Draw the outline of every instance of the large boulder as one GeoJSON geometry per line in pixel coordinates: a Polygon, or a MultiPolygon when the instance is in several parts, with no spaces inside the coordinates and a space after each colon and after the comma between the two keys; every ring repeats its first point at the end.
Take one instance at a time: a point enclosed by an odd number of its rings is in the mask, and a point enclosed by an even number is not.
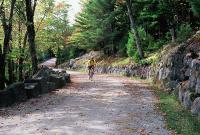
{"type": "Polygon", "coordinates": [[[46,85],[46,87],[48,90],[50,92],[56,89],[56,84],[53,82],[47,82],[46,85]]]}
{"type": "Polygon", "coordinates": [[[48,88],[46,87],[47,83],[46,85],[47,81],[48,80],[44,77],[37,77],[39,78],[28,79],[23,82],[26,83],[38,83],[39,87],[38,85],[38,89],[40,94],[47,93],[48,93],[48,88]]]}
{"type": "Polygon", "coordinates": [[[56,89],[59,88],[63,87],[64,85],[65,87],[66,82],[65,78],[61,76],[50,75],[48,79],[48,82],[52,82],[55,83],[56,87],[56,89]]]}
{"type": "Polygon", "coordinates": [[[37,72],[37,73],[32,76],[33,79],[42,77],[42,78],[46,77],[46,79],[49,75],[51,71],[52,70],[46,67],[45,67],[43,68],[37,72]]]}
{"type": "Polygon", "coordinates": [[[70,74],[65,73],[64,76],[66,83],[70,83],[71,79],[70,81],[70,74]]]}
{"type": "Polygon", "coordinates": [[[34,98],[38,96],[40,94],[41,88],[39,84],[40,83],[25,83],[25,88],[27,95],[28,98],[31,99],[29,98],[34,98]]]}
{"type": "Polygon", "coordinates": [[[11,91],[3,90],[4,91],[0,91],[0,107],[6,107],[11,105],[15,102],[14,101],[12,97],[11,91]]]}
{"type": "Polygon", "coordinates": [[[20,82],[16,83],[15,83],[7,87],[6,90],[11,92],[12,97],[12,101],[13,100],[16,102],[20,102],[28,100],[27,99],[26,90],[24,88],[24,83],[20,82]]]}

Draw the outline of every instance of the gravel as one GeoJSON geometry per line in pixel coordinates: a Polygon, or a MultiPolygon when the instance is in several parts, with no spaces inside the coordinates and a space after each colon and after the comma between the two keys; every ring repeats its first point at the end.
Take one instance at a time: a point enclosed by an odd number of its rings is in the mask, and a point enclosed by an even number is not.
{"type": "Polygon", "coordinates": [[[89,81],[87,74],[75,72],[69,72],[71,75],[72,84],[69,85],[63,88],[28,101],[8,108],[2,108],[0,111],[0,135],[171,135],[171,132],[166,129],[164,118],[156,110],[155,104],[157,100],[151,89],[145,84],[139,81],[128,79],[130,78],[108,75],[95,75],[94,81],[89,81]]]}

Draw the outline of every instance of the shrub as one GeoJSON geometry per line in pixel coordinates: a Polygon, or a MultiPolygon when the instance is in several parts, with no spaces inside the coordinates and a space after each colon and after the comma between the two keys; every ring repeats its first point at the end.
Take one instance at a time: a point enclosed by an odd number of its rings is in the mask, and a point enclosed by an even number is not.
{"type": "Polygon", "coordinates": [[[129,57],[133,57],[135,52],[136,52],[136,47],[133,33],[129,32],[129,36],[128,41],[126,45],[127,49],[127,53],[129,57]]]}

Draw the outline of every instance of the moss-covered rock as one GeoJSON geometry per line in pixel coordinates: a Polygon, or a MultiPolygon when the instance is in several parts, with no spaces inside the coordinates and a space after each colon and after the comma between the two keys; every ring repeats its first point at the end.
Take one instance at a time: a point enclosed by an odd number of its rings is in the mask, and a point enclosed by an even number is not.
{"type": "Polygon", "coordinates": [[[29,98],[34,98],[38,96],[39,95],[41,91],[41,87],[40,87],[39,83],[25,83],[25,88],[27,95],[28,98],[31,99],[29,98]]]}
{"type": "Polygon", "coordinates": [[[0,91],[0,107],[6,107],[11,105],[15,102],[14,101],[12,97],[11,91],[3,90],[4,91],[0,91]]]}
{"type": "Polygon", "coordinates": [[[24,88],[24,83],[22,82],[17,82],[19,83],[15,83],[11,85],[6,88],[7,91],[11,91],[10,92],[12,96],[12,100],[14,100],[14,102],[20,102],[28,100],[27,99],[26,90],[24,88]]]}

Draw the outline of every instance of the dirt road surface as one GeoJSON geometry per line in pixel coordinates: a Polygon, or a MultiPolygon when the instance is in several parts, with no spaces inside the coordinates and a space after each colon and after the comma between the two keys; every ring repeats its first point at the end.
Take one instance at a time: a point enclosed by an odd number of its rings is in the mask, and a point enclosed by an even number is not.
{"type": "Polygon", "coordinates": [[[0,110],[0,135],[169,135],[171,134],[165,127],[164,119],[156,110],[155,104],[157,101],[156,97],[147,85],[138,81],[123,77],[108,75],[96,75],[94,81],[89,81],[87,75],[79,72],[70,72],[71,76],[72,84],[69,84],[63,88],[53,92],[14,106],[0,110]]]}
{"type": "Polygon", "coordinates": [[[51,67],[55,67],[56,65],[56,58],[52,58],[38,65],[39,69],[40,68],[44,66],[51,67]]]}

